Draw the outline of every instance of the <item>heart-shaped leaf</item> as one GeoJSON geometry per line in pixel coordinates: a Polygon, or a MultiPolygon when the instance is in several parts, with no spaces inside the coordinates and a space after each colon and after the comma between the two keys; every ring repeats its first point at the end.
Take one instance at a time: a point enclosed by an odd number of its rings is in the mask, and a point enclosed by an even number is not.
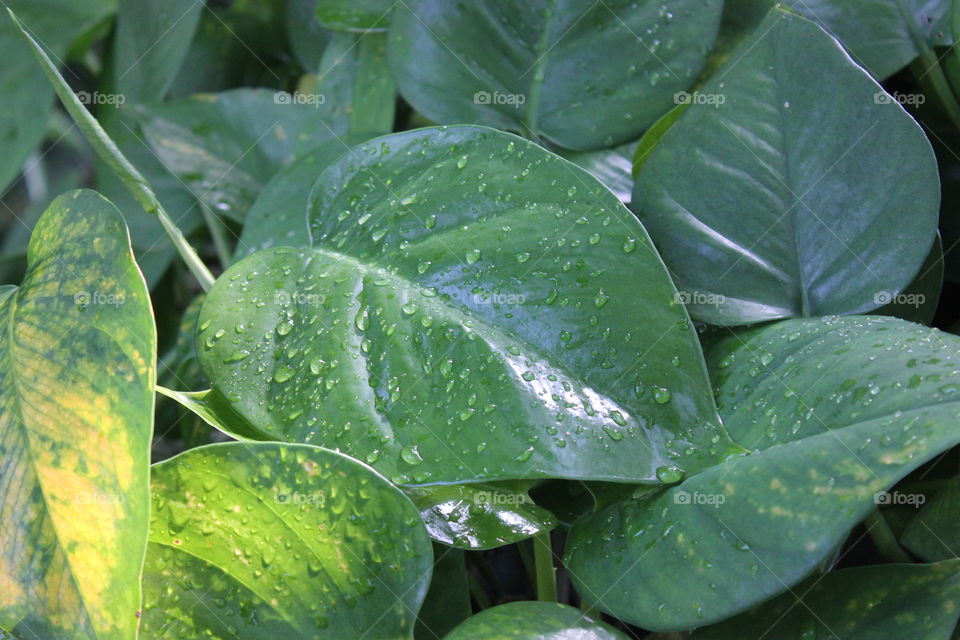
{"type": "Polygon", "coordinates": [[[956,602],[960,595],[960,561],[929,565],[894,565],[865,567],[843,570],[816,577],[789,593],[746,613],[714,626],[699,629],[689,636],[690,640],[738,640],[766,638],[781,640],[806,640],[816,638],[840,638],[882,640],[901,640],[905,638],[922,638],[926,640],[949,640],[960,615],[956,602]]]}
{"type": "Polygon", "coordinates": [[[199,360],[208,379],[247,421],[278,440],[325,444],[364,460],[399,483],[425,484],[515,478],[558,477],[656,483],[681,467],[690,473],[725,458],[734,448],[717,422],[697,338],[674,288],[642,227],[607,189],[579,168],[516,136],[480,127],[453,127],[396,134],[360,145],[328,168],[318,179],[310,210],[312,248],[300,250],[277,248],[255,254],[234,265],[215,284],[202,307],[198,337],[199,360]]]}
{"type": "Polygon", "coordinates": [[[143,637],[159,640],[206,635],[251,640],[301,637],[334,639],[368,637],[410,639],[418,610],[426,592],[433,562],[429,540],[413,505],[399,491],[367,467],[341,454],[311,446],[273,443],[230,443],[193,449],[153,467],[153,506],[147,562],[144,573],[143,637]]]}
{"type": "Polygon", "coordinates": [[[536,505],[525,491],[511,490],[503,486],[484,484],[444,485],[407,488],[405,492],[419,509],[427,529],[433,539],[445,544],[468,550],[488,549],[514,543],[551,530],[556,526],[556,518],[548,511],[536,505]]]}
{"type": "Polygon", "coordinates": [[[952,480],[925,505],[922,509],[908,524],[901,537],[902,544],[920,558],[929,561],[943,560],[960,557],[960,529],[957,524],[960,517],[960,476],[952,480]]]}
{"type": "Polygon", "coordinates": [[[628,640],[626,635],[570,606],[549,602],[524,601],[510,603],[487,609],[473,616],[455,628],[444,640],[529,640],[534,637],[540,640],[628,640]]]}
{"type": "Polygon", "coordinates": [[[58,197],[38,222],[29,241],[27,271],[21,287],[6,287],[0,295],[0,363],[0,451],[4,452],[0,482],[0,537],[5,543],[0,559],[0,626],[20,637],[127,640],[136,637],[140,604],[140,572],[147,539],[149,506],[148,469],[153,416],[156,337],[147,288],[132,256],[127,231],[116,209],[98,193],[80,190],[58,197]]]}
{"type": "Polygon", "coordinates": [[[653,630],[682,630],[724,619],[781,592],[805,578],[876,505],[876,496],[927,460],[960,442],[955,423],[960,416],[960,388],[952,381],[960,370],[960,338],[894,318],[797,319],[730,336],[709,349],[708,358],[723,419],[738,442],[761,451],[716,466],[669,490],[613,506],[577,521],[568,544],[568,570],[585,599],[626,621],[653,630]]]}
{"type": "Polygon", "coordinates": [[[707,52],[716,37],[723,3],[718,0],[674,0],[668,4],[625,0],[585,3],[572,0],[479,0],[455,7],[446,0],[408,0],[395,7],[390,34],[390,61],[401,93],[415,108],[439,123],[480,123],[544,137],[568,149],[585,150],[614,146],[634,139],[675,104],[675,94],[693,83],[704,66],[707,52]]]}
{"type": "Polygon", "coordinates": [[[778,10],[773,10],[742,50],[690,99],[691,105],[652,151],[637,179],[631,204],[651,233],[680,290],[689,297],[691,315],[712,324],[735,325],[788,317],[862,312],[879,307],[878,292],[898,293],[911,282],[929,251],[936,233],[940,193],[936,160],[919,125],[843,52],[838,43],[810,21],[778,10]],[[903,169],[909,168],[910,180],[902,180],[903,169]]]}

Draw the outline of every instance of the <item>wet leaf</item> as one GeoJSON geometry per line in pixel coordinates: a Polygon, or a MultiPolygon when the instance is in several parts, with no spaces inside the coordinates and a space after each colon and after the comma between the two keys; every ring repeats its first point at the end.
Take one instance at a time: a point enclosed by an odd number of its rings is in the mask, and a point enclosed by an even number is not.
{"type": "Polygon", "coordinates": [[[781,640],[806,640],[816,638],[860,638],[874,640],[900,640],[904,638],[922,638],[926,640],[949,640],[960,614],[955,602],[960,594],[960,561],[929,565],[896,565],[863,567],[838,571],[813,578],[795,590],[751,611],[714,626],[699,629],[689,636],[690,640],[741,640],[766,637],[781,640]]]}
{"type": "Polygon", "coordinates": [[[960,387],[954,383],[960,369],[960,338],[900,320],[878,317],[793,320],[728,336],[708,350],[708,362],[718,393],[718,406],[733,438],[758,452],[716,466],[668,490],[615,505],[577,521],[568,543],[567,567],[578,590],[588,601],[628,622],[653,630],[686,629],[719,621],[777,595],[806,578],[843,540],[851,528],[877,507],[877,496],[917,467],[960,442],[955,424],[960,416],[960,387]]]}
{"type": "Polygon", "coordinates": [[[149,451],[153,422],[156,337],[147,289],[131,253],[127,231],[117,210],[99,194],[79,189],[57,198],[38,222],[29,241],[27,272],[20,287],[4,287],[0,295],[0,318],[4,328],[0,349],[0,450],[4,455],[0,479],[0,538],[5,542],[0,557],[0,626],[18,636],[65,639],[128,640],[136,636],[140,603],[140,572],[147,539],[149,451]]]}
{"type": "Polygon", "coordinates": [[[526,492],[510,490],[506,487],[488,484],[468,484],[464,485],[444,485],[404,488],[405,492],[418,508],[429,533],[433,539],[444,544],[467,550],[488,549],[515,543],[540,533],[552,530],[556,525],[556,518],[548,511],[536,505],[526,492]]]}
{"type": "Polygon", "coordinates": [[[388,27],[391,10],[395,3],[390,0],[319,0],[314,11],[319,22],[328,29],[339,31],[358,32],[383,31],[388,27]]]}
{"type": "Polygon", "coordinates": [[[572,607],[558,603],[525,601],[506,604],[482,611],[455,628],[444,640],[528,640],[532,638],[547,640],[626,640],[626,635],[572,607]]]}
{"type": "Polygon", "coordinates": [[[650,154],[636,181],[632,206],[651,233],[680,290],[689,298],[691,315],[710,324],[737,325],[787,317],[864,312],[879,307],[878,293],[900,291],[910,283],[930,250],[936,232],[940,193],[936,160],[920,126],[820,29],[805,19],[775,9],[719,73],[689,99],[693,102],[650,154]],[[905,166],[910,168],[910,180],[901,180],[905,166]]]}
{"type": "Polygon", "coordinates": [[[148,554],[144,577],[143,637],[160,640],[205,635],[250,640],[302,637],[322,639],[361,638],[375,630],[375,637],[387,639],[411,638],[418,610],[426,592],[433,560],[429,540],[413,505],[397,490],[367,467],[341,454],[311,446],[271,443],[232,443],[195,448],[152,468],[153,509],[148,554]]]}
{"type": "Polygon", "coordinates": [[[453,9],[446,0],[409,0],[396,6],[390,31],[390,62],[401,93],[418,111],[438,123],[478,123],[544,137],[566,149],[585,150],[614,146],[635,139],[675,104],[675,93],[691,86],[705,64],[707,52],[716,37],[723,3],[718,0],[676,0],[666,3],[619,0],[594,3],[543,0],[475,1],[453,9]]]}
{"type": "Polygon", "coordinates": [[[578,168],[518,137],[480,127],[455,127],[398,134],[360,145],[325,170],[318,179],[309,209],[311,249],[272,248],[244,259],[221,276],[202,307],[198,337],[201,365],[209,380],[246,420],[278,440],[325,444],[364,460],[400,484],[456,483],[466,480],[555,477],[658,483],[667,475],[710,466],[735,451],[716,419],[696,336],[662,265],[641,226],[606,188],[578,168]]]}

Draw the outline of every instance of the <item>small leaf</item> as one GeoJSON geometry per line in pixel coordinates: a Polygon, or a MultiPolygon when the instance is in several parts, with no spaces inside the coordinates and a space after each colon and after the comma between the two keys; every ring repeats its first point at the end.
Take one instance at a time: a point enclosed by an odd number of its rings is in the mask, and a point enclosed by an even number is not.
{"type": "Polygon", "coordinates": [[[628,640],[626,635],[570,606],[557,603],[525,601],[506,604],[487,609],[473,616],[455,628],[444,640],[529,640],[533,638],[544,640],[628,640]]]}
{"type": "Polygon", "coordinates": [[[775,9],[723,69],[689,100],[693,102],[650,155],[636,181],[632,207],[650,231],[694,317],[711,324],[742,325],[779,318],[865,312],[881,306],[877,294],[902,291],[916,274],[935,239],[940,195],[936,159],[919,125],[840,49],[836,41],[806,19],[775,9]],[[903,167],[910,167],[910,180],[902,180],[903,167]],[[824,106],[823,96],[830,95],[829,109],[824,106]]]}
{"type": "Polygon", "coordinates": [[[401,93],[417,110],[438,123],[479,123],[545,138],[567,149],[588,150],[614,146],[635,139],[675,104],[675,94],[693,84],[706,62],[706,56],[717,34],[723,2],[716,0],[673,0],[669,3],[610,0],[600,3],[511,0],[477,0],[451,10],[447,0],[408,0],[395,7],[390,34],[390,62],[401,93]]]}
{"type": "Polygon", "coordinates": [[[389,25],[390,12],[395,4],[392,0],[319,0],[315,10],[318,21],[326,28],[337,31],[359,32],[382,31],[386,30],[389,25]]]}
{"type": "Polygon", "coordinates": [[[140,573],[146,544],[149,512],[148,471],[154,404],[156,335],[146,286],[132,256],[127,231],[116,208],[98,194],[80,189],[60,196],[40,219],[31,236],[26,274],[21,287],[4,287],[0,295],[0,449],[3,453],[3,471],[0,475],[0,540],[5,541],[0,563],[0,626],[21,637],[122,640],[136,637],[140,604],[140,573]]]}
{"type": "Polygon", "coordinates": [[[489,549],[515,543],[540,533],[552,530],[556,525],[556,519],[550,512],[536,505],[526,492],[510,490],[499,485],[481,484],[441,485],[404,488],[405,492],[418,508],[428,531],[433,539],[444,544],[467,550],[489,549]]]}
{"type": "Polygon", "coordinates": [[[949,640],[960,614],[956,604],[960,594],[960,561],[928,565],[894,565],[863,567],[838,571],[814,578],[791,593],[782,596],[751,611],[716,625],[696,630],[689,636],[689,640],[742,640],[746,638],[775,638],[779,640],[807,640],[813,638],[840,638],[882,640],[901,640],[905,638],[922,638],[926,640],[949,640]]]}
{"type": "Polygon", "coordinates": [[[629,623],[655,630],[680,630],[717,622],[778,594],[804,579],[844,540],[850,529],[877,507],[879,494],[925,462],[959,443],[960,396],[953,380],[960,365],[960,338],[896,319],[856,317],[787,321],[732,335],[713,346],[707,354],[722,416],[734,439],[759,451],[713,467],[666,491],[626,501],[582,518],[575,525],[568,540],[567,565],[575,586],[588,601],[629,623]]]}
{"type": "Polygon", "coordinates": [[[196,448],[153,467],[153,509],[144,585],[143,633],[146,638],[161,640],[207,635],[252,640],[286,638],[360,638],[376,630],[375,638],[411,639],[418,610],[426,592],[432,565],[431,546],[413,505],[397,490],[367,467],[341,454],[309,446],[272,443],[230,443],[196,448]]]}

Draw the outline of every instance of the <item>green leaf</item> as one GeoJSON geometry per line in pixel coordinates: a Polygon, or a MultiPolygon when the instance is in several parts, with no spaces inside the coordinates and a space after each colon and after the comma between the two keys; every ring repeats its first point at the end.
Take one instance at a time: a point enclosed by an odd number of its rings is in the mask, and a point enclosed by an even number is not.
{"type": "Polygon", "coordinates": [[[444,544],[467,550],[489,549],[515,543],[541,533],[552,530],[556,525],[556,518],[548,511],[536,505],[526,492],[511,490],[503,486],[486,484],[469,484],[465,485],[444,485],[404,488],[405,492],[418,508],[428,531],[433,539],[444,544]]]}
{"type": "Polygon", "coordinates": [[[319,0],[316,6],[316,16],[321,25],[329,29],[337,31],[360,32],[385,31],[389,24],[389,16],[392,8],[395,3],[390,0],[319,0]]]}
{"type": "Polygon", "coordinates": [[[287,0],[286,5],[286,28],[289,41],[294,54],[304,70],[313,72],[318,68],[326,46],[330,39],[331,33],[320,25],[316,17],[315,10],[319,0],[287,0]]]}
{"type": "MultiPolygon", "coordinates": [[[[4,16],[0,21],[0,100],[0,140],[4,149],[0,161],[0,193],[4,192],[18,172],[29,153],[35,149],[43,139],[48,119],[54,105],[53,91],[45,81],[30,49],[23,41],[15,25],[4,16]]],[[[117,0],[5,0],[3,5],[16,13],[59,63],[73,40],[92,26],[100,22],[116,10],[117,0]]]]}
{"type": "Polygon", "coordinates": [[[235,251],[235,258],[240,259],[261,250],[277,246],[304,247],[310,244],[306,223],[306,211],[308,199],[315,179],[327,166],[348,149],[341,141],[335,140],[324,144],[307,153],[279,171],[271,180],[264,185],[250,209],[235,251]]]}
{"type": "Polygon", "coordinates": [[[323,444],[364,460],[400,484],[455,483],[470,480],[557,477],[657,483],[668,467],[681,466],[689,472],[714,464],[735,449],[719,426],[696,335],[663,266],[639,223],[606,188],[577,167],[518,137],[478,126],[411,131],[370,141],[344,155],[318,178],[309,210],[311,249],[275,248],[249,256],[222,275],[203,305],[197,341],[200,361],[208,380],[248,421],[278,440],[323,444]]]}
{"type": "Polygon", "coordinates": [[[453,628],[471,615],[471,607],[464,551],[434,543],[434,562],[432,580],[417,621],[414,636],[417,640],[436,640],[443,637],[453,628]]]}
{"type": "Polygon", "coordinates": [[[877,300],[886,303],[873,313],[880,315],[888,315],[928,325],[932,325],[940,300],[943,286],[945,270],[943,244],[938,232],[934,244],[911,284],[899,294],[894,295],[889,292],[881,292],[877,294],[877,300]]]}
{"type": "Polygon", "coordinates": [[[415,508],[400,492],[366,466],[336,452],[309,446],[272,443],[230,443],[193,449],[152,467],[153,508],[148,555],[144,575],[143,637],[159,640],[207,635],[245,640],[286,638],[360,638],[376,630],[375,637],[387,639],[411,638],[416,615],[428,587],[433,553],[415,508]]]}
{"type": "Polygon", "coordinates": [[[567,639],[586,640],[628,640],[626,635],[570,606],[557,603],[525,601],[510,603],[487,609],[473,616],[455,628],[444,640],[529,640],[533,638],[545,640],[563,640],[567,639]]]}
{"type": "Polygon", "coordinates": [[[386,54],[387,43],[386,34],[370,34],[358,35],[342,33],[333,35],[320,64],[315,93],[323,95],[323,106],[331,122],[331,127],[338,131],[348,131],[355,136],[369,137],[389,133],[393,130],[396,96],[396,85],[389,71],[386,54]]]}
{"type": "Polygon", "coordinates": [[[623,202],[629,202],[632,192],[633,182],[631,157],[637,142],[630,142],[619,147],[594,151],[561,153],[562,157],[576,164],[591,174],[606,186],[623,202]]]}
{"type": "Polygon", "coordinates": [[[0,356],[0,447],[4,460],[0,483],[0,538],[5,542],[0,561],[0,626],[19,636],[64,639],[128,640],[136,636],[140,603],[139,579],[146,545],[149,507],[148,468],[153,417],[156,335],[146,286],[133,259],[127,232],[117,210],[97,193],[80,190],[59,196],[37,223],[29,243],[27,272],[20,287],[4,287],[0,295],[0,319],[3,325],[0,356]]]}
{"type": "Polygon", "coordinates": [[[936,158],[919,125],[861,69],[853,64],[833,39],[808,20],[775,9],[733,59],[691,99],[692,103],[651,153],[636,181],[632,206],[652,234],[694,318],[718,325],[739,325],[786,317],[858,313],[877,308],[878,292],[899,292],[910,283],[929,251],[935,237],[940,195],[936,158]],[[910,180],[901,180],[904,166],[910,166],[910,180]],[[830,109],[824,108],[823,96],[830,96],[830,109]]]}
{"type": "Polygon", "coordinates": [[[648,129],[638,143],[633,156],[631,174],[634,178],[639,175],[640,171],[653,151],[689,106],[689,102],[684,102],[670,110],[648,129]]]}
{"type": "Polygon", "coordinates": [[[479,0],[449,11],[447,0],[409,0],[396,6],[390,31],[390,62],[401,93],[417,110],[438,123],[479,123],[546,138],[567,149],[586,150],[613,146],[633,140],[673,106],[676,92],[689,88],[705,65],[706,54],[716,37],[723,3],[718,0],[675,0],[669,4],[620,0],[586,4],[574,1],[479,0]]]}
{"type": "Polygon", "coordinates": [[[669,490],[616,505],[577,521],[569,539],[567,565],[575,585],[589,602],[626,621],[653,630],[683,630],[725,619],[783,591],[805,578],[843,541],[850,529],[876,508],[877,495],[928,460],[960,442],[955,423],[960,416],[960,388],[952,381],[960,364],[960,338],[896,319],[859,317],[792,320],[730,336],[709,349],[708,362],[716,388],[721,415],[735,440],[759,452],[711,468],[669,490]]]}
{"type": "Polygon", "coordinates": [[[203,94],[184,100],[145,108],[142,125],[146,137],[157,156],[197,197],[219,215],[242,221],[266,181],[293,160],[346,131],[331,130],[323,106],[311,95],[291,94],[263,89],[238,89],[216,94],[203,94]]]}
{"type": "Polygon", "coordinates": [[[882,81],[903,68],[919,56],[923,47],[948,46],[954,41],[950,26],[950,0],[858,0],[854,3],[847,0],[783,0],[781,4],[817,23],[838,38],[856,61],[882,81]]]}
{"type": "Polygon", "coordinates": [[[931,562],[960,557],[960,531],[957,527],[958,516],[960,516],[960,476],[950,481],[945,488],[936,494],[908,524],[901,537],[902,544],[917,556],[931,562]]]}
{"type": "Polygon", "coordinates": [[[129,102],[149,102],[161,100],[178,73],[197,27],[204,4],[195,0],[138,0],[134,2],[121,2],[118,11],[113,60],[113,85],[115,90],[129,102]]]}
{"type": "Polygon", "coordinates": [[[950,640],[960,611],[955,605],[960,592],[960,562],[946,562],[932,565],[894,565],[863,567],[839,571],[816,577],[793,593],[786,594],[754,610],[717,625],[696,630],[688,640],[739,640],[765,637],[780,640],[805,640],[815,638],[858,638],[874,640],[900,640],[904,638],[922,638],[926,640],[950,640]]]}
{"type": "Polygon", "coordinates": [[[238,440],[261,441],[270,441],[270,437],[245,420],[243,416],[233,410],[232,406],[216,390],[209,390],[194,392],[186,392],[169,389],[158,385],[156,391],[174,400],[182,406],[195,414],[211,426],[229,436],[238,440]]]}

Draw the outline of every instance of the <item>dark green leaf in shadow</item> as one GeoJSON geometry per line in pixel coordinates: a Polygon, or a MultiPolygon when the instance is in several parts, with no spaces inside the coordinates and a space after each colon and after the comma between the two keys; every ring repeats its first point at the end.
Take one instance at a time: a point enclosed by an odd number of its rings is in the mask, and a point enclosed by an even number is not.
{"type": "Polygon", "coordinates": [[[901,537],[902,544],[918,557],[931,562],[960,557],[960,492],[960,476],[950,481],[945,488],[936,494],[908,524],[901,537]]]}
{"type": "Polygon", "coordinates": [[[533,638],[540,640],[628,640],[626,635],[572,607],[558,603],[525,601],[506,604],[485,610],[473,616],[455,628],[444,640],[529,640],[533,638]]]}

